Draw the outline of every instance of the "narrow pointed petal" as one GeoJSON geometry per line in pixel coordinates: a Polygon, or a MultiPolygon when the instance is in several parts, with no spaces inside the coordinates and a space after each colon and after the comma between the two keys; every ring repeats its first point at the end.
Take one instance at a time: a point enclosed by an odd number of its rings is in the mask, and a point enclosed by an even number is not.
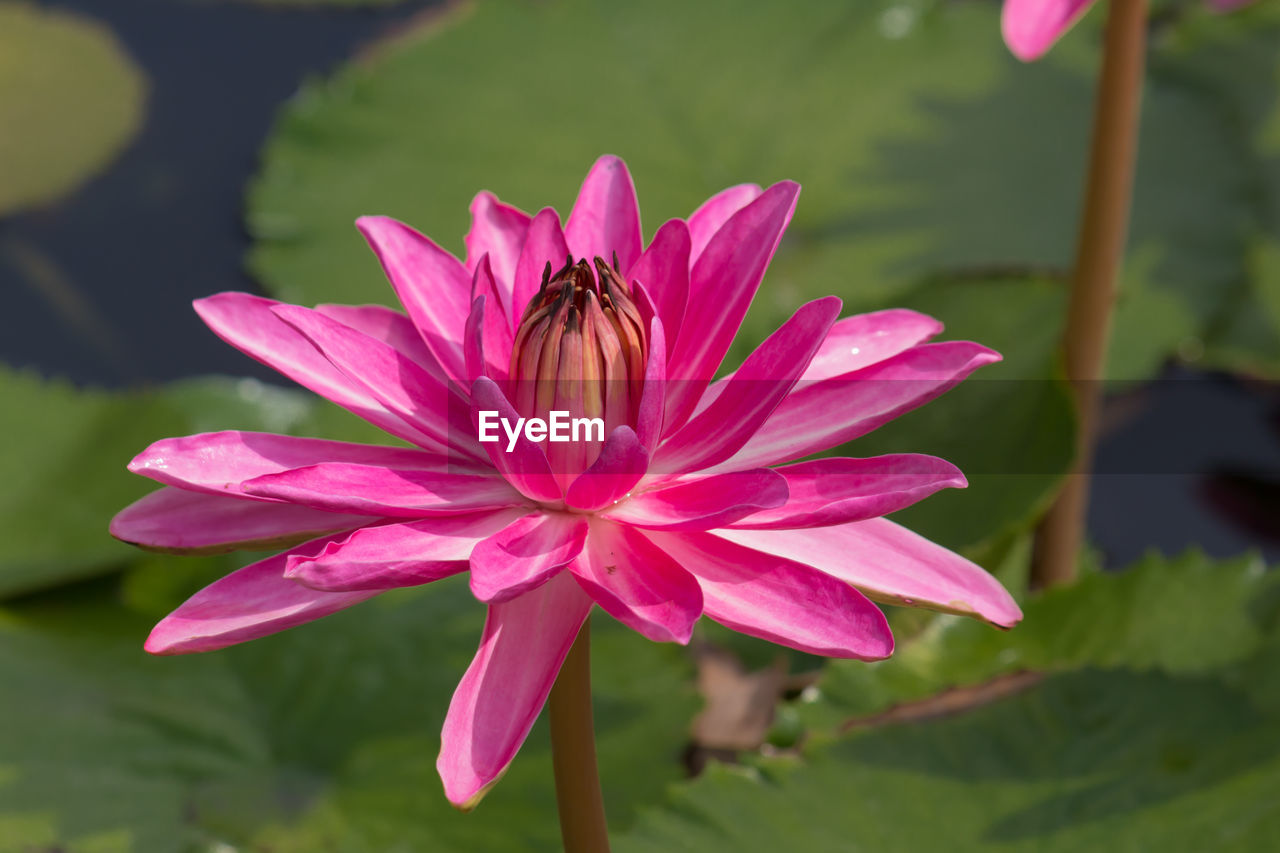
{"type": "Polygon", "coordinates": [[[331,532],[349,529],[370,523],[368,516],[331,513],[309,508],[165,487],[147,495],[117,513],[110,525],[110,534],[119,540],[150,550],[187,554],[211,554],[242,550],[265,550],[291,546],[331,532]]]}
{"type": "Polygon", "coordinates": [[[650,350],[648,363],[645,368],[644,384],[638,409],[636,429],[638,439],[651,458],[661,437],[664,424],[667,389],[666,337],[664,324],[659,316],[654,316],[650,322],[649,343],[650,350]]]}
{"type": "Polygon", "coordinates": [[[591,466],[574,480],[567,490],[565,499],[568,506],[585,511],[595,511],[603,508],[625,496],[642,478],[648,466],[648,454],[631,428],[625,425],[617,427],[607,438],[598,457],[591,466]]]}
{"type": "Polygon", "coordinates": [[[538,588],[512,601],[490,605],[479,649],[453,696],[442,732],[442,743],[437,765],[448,800],[463,809],[473,808],[507,767],[528,734],[548,696],[560,668],[593,603],[566,572],[538,588]]]}
{"type": "MultiPolygon", "coordinates": [[[[482,258],[476,268],[473,283],[473,312],[474,308],[474,297],[485,296],[486,308],[482,338],[486,363],[488,367],[488,375],[496,381],[504,382],[507,377],[513,342],[513,334],[510,322],[510,312],[504,301],[510,299],[510,293],[503,294],[495,279],[488,258],[482,258]]],[[[474,379],[478,374],[469,373],[468,379],[474,379]]]]}
{"type": "Polygon", "coordinates": [[[837,297],[826,297],[806,304],[754,351],[723,387],[722,391],[710,405],[664,441],[655,454],[653,469],[660,474],[681,473],[710,467],[731,457],[751,439],[795,385],[838,315],[842,303],[837,297]]]}
{"type": "Polygon", "coordinates": [[[522,211],[498,200],[493,194],[486,191],[478,194],[473,200],[470,207],[472,225],[465,239],[467,254],[467,269],[474,271],[483,256],[488,255],[496,282],[503,290],[504,302],[508,303],[519,257],[528,232],[530,217],[522,211]]]}
{"type": "Polygon", "coordinates": [[[689,641],[694,624],[702,612],[702,596],[698,583],[686,570],[637,532],[599,519],[591,521],[591,532],[584,552],[570,567],[579,583],[605,611],[651,640],[684,644],[689,641]]]}
{"type": "Polygon", "coordinates": [[[128,467],[130,471],[168,485],[215,494],[230,494],[243,498],[242,483],[253,478],[326,462],[335,462],[414,469],[480,473],[480,469],[470,469],[455,465],[445,456],[416,449],[386,447],[246,431],[222,431],[160,440],[154,443],[132,460],[128,467]]]}
{"type": "Polygon", "coordinates": [[[389,346],[407,356],[442,383],[446,381],[446,375],[438,360],[427,346],[410,318],[400,312],[381,305],[362,305],[320,304],[314,309],[319,313],[389,346]]]}
{"type": "Polygon", "coordinates": [[[874,600],[976,616],[999,627],[1009,627],[1021,620],[1021,611],[1007,591],[983,568],[887,519],[879,518],[839,526],[790,530],[719,530],[716,536],[764,552],[800,561],[854,586],[874,600]]]}
{"type": "Polygon", "coordinates": [[[400,301],[404,306],[427,346],[436,357],[447,376],[459,383],[465,382],[459,336],[469,311],[471,277],[459,261],[413,228],[388,217],[366,216],[357,220],[357,226],[377,256],[400,301]]]}
{"type": "Polygon", "coordinates": [[[638,280],[631,283],[633,297],[635,301],[637,312],[641,321],[640,328],[650,328],[653,319],[658,315],[655,301],[644,284],[638,280]]]}
{"type": "Polygon", "coordinates": [[[695,407],[699,396],[718,368],[744,317],[795,209],[800,186],[785,180],[772,186],[756,199],[732,215],[713,236],[693,266],[687,308],[670,364],[678,373],[669,372],[668,395],[668,430],[681,426],[695,407]]]}
{"type": "Polygon", "coordinates": [[[483,475],[344,463],[322,463],[250,479],[241,486],[245,494],[331,511],[390,517],[455,514],[524,504],[524,498],[505,480],[494,471],[483,475]]]}
{"type": "Polygon", "coordinates": [[[355,531],[345,540],[332,541],[314,555],[293,555],[287,561],[285,576],[313,589],[335,592],[379,590],[423,584],[466,570],[471,553],[477,544],[522,516],[528,509],[518,508],[490,512],[422,519],[404,523],[366,527],[355,531]]]}
{"type": "Polygon", "coordinates": [[[143,647],[152,654],[175,654],[211,651],[265,636],[321,618],[365,600],[378,593],[371,591],[335,593],[314,590],[283,577],[286,563],[290,556],[316,553],[331,542],[345,538],[345,533],[314,540],[240,569],[202,589],[157,624],[143,647]]]}
{"type": "Polygon", "coordinates": [[[721,527],[763,510],[782,507],[788,500],[787,480],[771,469],[762,468],[698,478],[634,496],[603,513],[603,517],[634,526],[664,530],[706,530],[721,527]]]}
{"type": "Polygon", "coordinates": [[[588,528],[585,516],[562,513],[534,513],[520,518],[477,544],[470,557],[471,577],[471,590],[478,599],[485,602],[507,601],[545,583],[582,551],[588,528]]]}
{"type": "Polygon", "coordinates": [[[669,335],[664,356],[670,355],[682,324],[689,295],[690,253],[691,242],[688,227],[682,220],[675,219],[665,223],[658,230],[649,246],[626,274],[627,283],[639,282],[650,295],[658,315],[662,318],[663,328],[669,335]]]}
{"type": "Polygon", "coordinates": [[[696,260],[703,252],[713,236],[739,210],[759,197],[763,191],[761,187],[755,184],[741,184],[726,189],[713,196],[705,202],[689,217],[688,224],[691,237],[691,259],[696,260]]]}
{"type": "MultiPolygon", "coordinates": [[[[276,314],[306,337],[332,364],[389,410],[442,445],[473,459],[483,458],[470,427],[467,410],[450,388],[410,359],[387,345],[310,309],[291,305],[279,305],[273,309],[276,314]]],[[[459,325],[458,332],[465,326],[465,314],[459,325]]]]}
{"type": "Polygon", "coordinates": [[[558,214],[552,208],[544,208],[531,221],[526,239],[515,271],[511,306],[512,328],[518,328],[520,320],[529,301],[539,290],[546,264],[550,263],[553,270],[558,269],[564,264],[569,252],[560,223],[558,214]]]}
{"type": "Polygon", "coordinates": [[[1003,36],[1006,44],[1015,56],[1024,61],[1032,61],[1043,55],[1084,13],[1091,4],[1093,0],[1004,0],[1001,23],[1003,36]]]}
{"type": "Polygon", "coordinates": [[[616,156],[608,155],[599,158],[586,177],[565,227],[565,240],[574,257],[591,259],[598,256],[610,261],[613,253],[617,253],[620,269],[628,269],[640,255],[642,244],[640,214],[633,182],[625,163],[616,156]]]}
{"type": "Polygon", "coordinates": [[[827,458],[771,469],[785,479],[789,496],[782,506],[758,511],[728,526],[745,529],[781,529],[828,526],[880,517],[902,509],[944,488],[963,488],[968,484],[959,469],[942,459],[920,454],[897,454],[871,458],[827,458]]]}
{"type": "Polygon", "coordinates": [[[834,324],[803,374],[802,383],[839,376],[881,362],[931,338],[943,331],[943,325],[929,316],[905,309],[889,309],[843,318],[834,324]]]}
{"type": "Polygon", "coordinates": [[[890,359],[842,376],[807,384],[801,383],[778,406],[768,420],[733,457],[718,466],[716,470],[734,470],[789,461],[850,441],[933,399],[953,387],[977,368],[1000,360],[998,353],[971,342],[945,342],[920,345],[890,359]]]}
{"type": "MultiPolygon", "coordinates": [[[[802,375],[799,383],[808,384],[823,379],[831,378],[881,362],[931,338],[943,330],[943,325],[931,317],[906,309],[888,309],[844,318],[834,324],[802,375]]],[[[730,374],[712,383],[699,401],[695,415],[706,409],[719,395],[734,374],[730,374]]]]}
{"type": "Polygon", "coordinates": [[[651,533],[646,534],[656,545],[695,575],[702,589],[705,615],[737,631],[821,656],[877,660],[891,655],[894,640],[882,611],[854,588],[803,564],[733,544],[708,533],[651,533]]]}
{"type": "Polygon", "coordinates": [[[307,338],[275,315],[273,309],[282,303],[244,293],[221,293],[194,302],[195,311],[216,335],[244,353],[393,435],[418,445],[435,449],[444,449],[434,438],[391,412],[370,394],[362,384],[351,379],[324,357],[307,338]]]}
{"type": "Polygon", "coordinates": [[[471,312],[467,320],[464,332],[464,354],[466,375],[473,379],[482,376],[493,378],[486,360],[484,336],[486,295],[478,295],[473,302],[471,312]]]}
{"type": "MultiPolygon", "coordinates": [[[[507,451],[508,440],[505,434],[500,435],[498,441],[482,444],[496,468],[520,493],[533,500],[541,502],[556,502],[562,497],[560,488],[544,452],[538,444],[529,440],[522,431],[512,451],[507,451]]],[[[479,427],[479,412],[484,411],[497,411],[499,419],[504,419],[514,426],[520,418],[503,393],[493,381],[481,376],[472,384],[472,420],[477,436],[479,427]]]]}

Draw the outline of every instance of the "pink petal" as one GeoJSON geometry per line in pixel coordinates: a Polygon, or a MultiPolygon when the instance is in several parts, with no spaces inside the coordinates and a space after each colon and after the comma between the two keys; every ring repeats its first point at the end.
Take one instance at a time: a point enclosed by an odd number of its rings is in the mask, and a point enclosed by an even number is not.
{"type": "Polygon", "coordinates": [[[528,514],[480,542],[470,554],[471,590],[479,600],[487,602],[507,601],[545,583],[581,553],[588,529],[586,516],[553,512],[528,514]]]}
{"type": "Polygon", "coordinates": [[[772,186],[759,197],[732,215],[711,239],[693,266],[687,309],[667,372],[670,379],[667,404],[668,430],[682,425],[694,408],[705,385],[715,373],[737,331],[794,211],[800,185],[785,181],[772,186]]]}
{"type": "MultiPolygon", "coordinates": [[[[511,484],[525,496],[538,502],[558,502],[562,496],[560,486],[540,445],[529,440],[522,430],[512,451],[507,452],[508,440],[503,429],[499,429],[499,441],[482,443],[494,465],[511,484]]],[[[520,418],[503,393],[493,381],[481,376],[472,384],[472,419],[477,436],[479,432],[479,413],[483,411],[496,411],[498,419],[504,419],[514,426],[520,418]]]]}
{"type": "Polygon", "coordinates": [[[616,156],[604,155],[596,161],[585,180],[565,227],[565,240],[575,258],[593,259],[598,256],[611,263],[616,251],[620,269],[628,270],[640,255],[642,244],[640,217],[633,181],[624,162],[616,156]]]}
{"type": "Polygon", "coordinates": [[[780,507],[788,500],[787,480],[771,469],[762,468],[752,470],[697,478],[631,497],[601,515],[619,522],[646,528],[669,530],[706,530],[721,527],[765,509],[780,507]]]}
{"type": "Polygon", "coordinates": [[[194,302],[195,309],[204,322],[223,340],[255,359],[393,435],[418,445],[441,450],[445,448],[422,430],[405,422],[372,396],[362,384],[352,380],[325,358],[308,339],[275,315],[273,309],[282,303],[243,293],[221,293],[194,302]]]}
{"type": "Polygon", "coordinates": [[[690,237],[688,227],[682,220],[674,219],[663,224],[642,256],[626,273],[628,283],[639,282],[650,294],[665,329],[670,335],[664,355],[670,355],[683,320],[689,292],[690,256],[690,237]]]}
{"type": "MultiPolygon", "coordinates": [[[[883,361],[908,349],[941,332],[944,325],[931,317],[906,309],[889,309],[842,318],[833,325],[799,380],[806,384],[822,379],[835,377],[883,361]]],[[[699,401],[694,415],[706,409],[720,394],[734,374],[732,373],[713,382],[699,401]]]]}
{"type": "Polygon", "coordinates": [[[651,457],[661,436],[665,418],[666,387],[666,338],[664,325],[660,317],[655,315],[650,321],[649,340],[650,351],[645,370],[644,383],[638,408],[636,430],[639,441],[651,457]]]}
{"type": "MultiPolygon", "coordinates": [[[[385,344],[309,309],[290,305],[279,305],[273,309],[276,314],[306,337],[339,370],[397,416],[433,438],[436,442],[473,459],[483,459],[483,454],[476,443],[462,399],[445,384],[404,355],[385,344]]],[[[460,333],[465,325],[465,314],[457,328],[460,333]]]]}
{"type": "Polygon", "coordinates": [[[558,671],[593,604],[566,572],[542,586],[512,601],[491,605],[478,652],[455,692],[443,727],[441,751],[437,764],[447,798],[460,808],[471,809],[507,767],[527,735],[550,692],[558,671]]]}
{"type": "Polygon", "coordinates": [[[478,295],[474,300],[464,331],[464,354],[466,375],[470,377],[491,376],[487,362],[484,342],[485,312],[486,295],[478,295]]]}
{"type": "Polygon", "coordinates": [[[943,329],[942,324],[931,317],[905,309],[890,309],[843,318],[834,324],[802,376],[802,381],[807,382],[839,376],[888,359],[940,333],[943,329]]]}
{"type": "Polygon", "coordinates": [[[117,513],[110,525],[110,534],[123,541],[151,550],[190,554],[224,553],[236,550],[266,550],[294,545],[320,535],[371,523],[369,517],[325,512],[305,507],[259,501],[165,487],[142,498],[117,513]]]}
{"type": "Polygon", "coordinates": [[[554,273],[564,265],[569,252],[561,227],[558,214],[552,208],[544,208],[532,220],[515,272],[511,306],[512,328],[517,329],[529,300],[539,291],[546,266],[549,262],[554,273]]]}
{"type": "MultiPolygon", "coordinates": [[[[829,331],[801,377],[803,384],[848,373],[890,358],[943,331],[943,325],[931,317],[906,309],[889,309],[840,319],[829,331]]],[[[695,414],[705,409],[718,397],[733,374],[713,382],[699,401],[695,414]]]]}
{"type": "MultiPolygon", "coordinates": [[[[488,260],[483,257],[476,267],[472,290],[474,311],[474,298],[484,296],[490,309],[486,310],[482,338],[486,362],[490,368],[487,375],[499,382],[506,381],[513,343],[510,313],[503,300],[510,298],[510,293],[504,294],[496,282],[488,260]]],[[[477,375],[469,372],[468,376],[471,380],[477,375]]]]}
{"type": "Polygon", "coordinates": [[[865,459],[845,458],[826,458],[773,469],[784,478],[790,495],[784,505],[762,510],[735,522],[731,526],[744,529],[779,529],[826,526],[879,517],[902,509],[945,487],[963,488],[968,484],[958,468],[944,460],[921,454],[897,454],[865,459]]]}
{"type": "Polygon", "coordinates": [[[599,510],[620,499],[636,485],[645,473],[648,463],[648,454],[631,428],[625,425],[618,427],[608,436],[597,459],[569,485],[565,498],[567,506],[586,511],[599,510]]]}
{"type": "Polygon", "coordinates": [[[742,184],[727,188],[704,202],[689,218],[688,222],[691,239],[691,259],[696,260],[703,252],[713,236],[739,210],[759,197],[763,191],[757,184],[742,184]]]}
{"type": "Polygon", "coordinates": [[[874,600],[976,616],[996,625],[1008,628],[1021,619],[1021,612],[1009,593],[984,569],[954,553],[886,519],[878,518],[838,526],[781,531],[719,530],[715,535],[757,550],[800,561],[858,588],[874,600]]]}
{"type": "Polygon", "coordinates": [[[833,657],[875,660],[887,657],[893,651],[893,639],[883,612],[855,589],[805,565],[732,544],[709,533],[650,533],[645,534],[659,547],[695,575],[702,589],[706,615],[734,630],[814,654],[833,657]]]}
{"type": "Polygon", "coordinates": [[[460,337],[470,305],[471,276],[460,262],[429,239],[409,226],[387,217],[365,216],[355,223],[377,256],[400,301],[405,307],[427,346],[436,357],[448,377],[460,383],[465,382],[460,337]]]}
{"type": "Polygon", "coordinates": [[[336,462],[318,464],[262,476],[247,481],[241,486],[246,494],[332,511],[391,517],[456,514],[523,504],[524,498],[495,472],[480,475],[437,470],[423,470],[336,462]]]}
{"type": "Polygon", "coordinates": [[[1056,40],[1079,19],[1091,4],[1092,0],[1004,0],[1001,25],[1005,42],[1013,54],[1023,61],[1031,61],[1043,55],[1056,40]]]}
{"type": "Polygon", "coordinates": [[[347,540],[330,542],[318,554],[291,556],[287,562],[285,576],[314,589],[333,591],[379,590],[423,584],[466,570],[471,553],[480,541],[497,532],[528,511],[522,508],[415,520],[411,522],[367,527],[355,531],[347,540]]]}
{"type": "Polygon", "coordinates": [[[447,377],[434,354],[429,350],[411,319],[399,312],[381,305],[362,305],[320,304],[314,309],[321,314],[384,343],[410,358],[443,383],[447,377]]]}
{"type": "Polygon", "coordinates": [[[331,542],[344,538],[344,533],[318,539],[247,566],[205,587],[157,624],[143,647],[152,654],[175,654],[210,651],[265,636],[318,619],[372,597],[377,591],[333,593],[313,590],[285,578],[283,574],[289,556],[314,554],[331,542]]]}
{"type": "Polygon", "coordinates": [[[654,641],[688,643],[695,622],[702,613],[702,595],[697,582],[687,571],[638,533],[624,526],[593,518],[586,549],[570,568],[582,586],[601,607],[620,621],[654,641]]]}
{"type": "Polygon", "coordinates": [[[131,460],[129,471],[169,485],[216,494],[230,494],[240,498],[245,497],[241,485],[244,481],[322,462],[338,462],[444,471],[470,470],[453,464],[447,457],[415,449],[386,447],[245,431],[225,431],[159,440],[131,460]]]}
{"type": "Polygon", "coordinates": [[[632,291],[642,328],[647,328],[651,326],[653,320],[658,314],[654,300],[643,283],[637,280],[631,283],[632,291]]]}
{"type": "Polygon", "coordinates": [[[528,232],[530,217],[519,209],[501,202],[490,192],[480,192],[471,203],[472,225],[465,239],[467,254],[467,269],[474,271],[483,255],[489,255],[495,280],[502,289],[504,303],[508,303],[518,260],[528,232]]]}
{"type": "Polygon", "coordinates": [[[941,395],[979,367],[1000,360],[999,354],[971,342],[944,342],[917,346],[891,359],[841,376],[812,383],[800,383],[779,405],[768,420],[733,457],[718,466],[716,470],[734,470],[778,463],[794,459],[852,440],[941,395]]]}
{"type": "Polygon", "coordinates": [[[747,358],[711,404],[662,443],[655,454],[653,469],[660,473],[681,473],[710,467],[729,458],[750,440],[796,383],[840,311],[841,301],[835,297],[826,297],[803,305],[784,325],[771,335],[747,358]]]}

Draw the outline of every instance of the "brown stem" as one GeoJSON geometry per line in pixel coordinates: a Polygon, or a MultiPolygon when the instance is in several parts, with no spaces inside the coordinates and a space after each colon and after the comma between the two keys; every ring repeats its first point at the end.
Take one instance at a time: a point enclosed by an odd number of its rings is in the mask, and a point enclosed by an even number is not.
{"type": "Polygon", "coordinates": [[[609,846],[605,816],[596,760],[590,682],[590,621],[586,620],[560,670],[549,698],[551,738],[558,810],[565,853],[608,853],[609,846]]]}
{"type": "Polygon", "coordinates": [[[902,703],[875,714],[847,719],[839,726],[838,731],[844,733],[855,729],[936,719],[967,712],[1031,688],[1045,679],[1044,672],[1023,670],[997,676],[987,681],[972,685],[949,688],[920,700],[902,703]]]}
{"type": "Polygon", "coordinates": [[[1115,295],[1117,274],[1124,248],[1130,208],[1145,57],[1146,0],[1111,0],[1108,7],[1104,53],[1097,91],[1091,151],[1065,331],[1065,367],[1072,386],[1078,417],[1075,466],[1037,532],[1031,578],[1033,587],[1045,587],[1073,580],[1084,531],[1090,476],[1096,440],[1097,413],[1115,295]]]}

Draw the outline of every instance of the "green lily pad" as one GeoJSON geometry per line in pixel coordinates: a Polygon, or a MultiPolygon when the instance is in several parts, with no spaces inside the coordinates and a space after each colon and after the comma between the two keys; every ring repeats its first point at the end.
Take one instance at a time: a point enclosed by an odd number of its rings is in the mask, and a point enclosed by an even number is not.
{"type": "Polygon", "coordinates": [[[828,664],[815,696],[800,709],[814,732],[832,732],[845,720],[878,714],[899,703],[917,700],[950,688],[972,686],[1002,675],[1027,671],[1059,671],[1083,668],[1154,669],[1175,675],[1200,675],[1256,653],[1280,624],[1280,574],[1266,571],[1258,559],[1250,557],[1219,563],[1193,551],[1175,559],[1153,556],[1120,573],[1090,573],[1071,586],[1051,589],[1024,602],[1024,621],[1010,632],[1000,632],[975,622],[954,617],[940,617],[886,661],[867,665],[838,661],[828,664]]]}
{"type": "MultiPolygon", "coordinates": [[[[222,652],[179,658],[151,658],[140,649],[150,623],[113,605],[110,587],[102,583],[29,601],[0,613],[0,674],[21,701],[0,708],[0,838],[13,849],[113,850],[146,853],[228,849],[260,851],[558,850],[559,836],[546,731],[540,723],[507,774],[473,814],[458,813],[445,800],[434,766],[441,724],[451,695],[478,642],[483,613],[461,577],[415,591],[385,596],[307,627],[222,652]]],[[[681,776],[680,753],[695,704],[681,648],[654,644],[598,615],[593,646],[597,731],[612,825],[620,831],[632,823],[640,803],[658,799],[665,786],[681,776]]]]}
{"type": "Polygon", "coordinates": [[[1229,295],[1220,311],[1211,317],[1203,341],[1194,341],[1192,356],[1206,364],[1273,378],[1280,375],[1280,106],[1280,60],[1274,47],[1280,36],[1280,13],[1273,4],[1259,3],[1229,15],[1214,15],[1201,10],[1191,11],[1173,34],[1167,61],[1172,70],[1213,95],[1220,124],[1237,128],[1241,140],[1235,157],[1247,168],[1248,182],[1239,189],[1250,220],[1242,273],[1229,283],[1229,295]]]}
{"type": "Polygon", "coordinates": [[[1118,576],[1095,575],[1029,602],[1024,624],[1008,633],[941,618],[920,638],[881,665],[834,663],[815,691],[817,705],[834,703],[859,717],[856,725],[811,741],[799,755],[754,759],[747,768],[717,767],[672,792],[666,809],[649,811],[635,829],[614,840],[619,853],[650,851],[834,851],[1162,849],[1174,851],[1270,849],[1280,834],[1280,812],[1273,793],[1280,780],[1280,698],[1273,672],[1280,663],[1280,578],[1253,559],[1218,564],[1194,554],[1170,561],[1153,558],[1118,576]],[[1049,674],[988,701],[916,714],[876,714],[956,685],[1029,669],[1049,674]]]}
{"type": "Polygon", "coordinates": [[[100,171],[132,140],[142,121],[146,87],[145,77],[107,28],[84,16],[22,2],[0,3],[0,128],[0,163],[4,163],[4,179],[0,183],[0,215],[57,199],[100,171]]]}
{"type": "Polygon", "coordinates": [[[112,565],[121,565],[136,555],[133,549],[108,537],[107,525],[113,513],[151,489],[124,469],[129,459],[166,430],[181,432],[182,418],[145,394],[115,396],[101,392],[78,390],[65,383],[43,381],[31,372],[0,372],[5,405],[0,411],[0,436],[4,437],[0,458],[0,589],[9,594],[94,573],[112,565]]]}
{"type": "MultiPolygon", "coordinates": [[[[470,197],[484,187],[529,210],[549,203],[565,213],[591,160],[606,150],[624,156],[633,168],[649,232],[667,217],[685,215],[710,194],[732,183],[795,178],[806,186],[793,224],[742,335],[740,355],[806,299],[835,292],[857,309],[893,304],[924,275],[990,270],[1061,270],[1070,264],[1098,56],[1087,26],[1036,65],[1018,63],[999,42],[998,9],[989,4],[803,4],[798,8],[765,2],[613,4],[589,0],[560,0],[536,5],[498,2],[456,7],[448,16],[401,35],[325,81],[311,84],[284,110],[264,153],[264,169],[250,191],[251,268],[277,296],[297,302],[389,300],[390,293],[350,221],[366,212],[397,216],[460,252],[470,197]],[[590,53],[590,74],[569,56],[590,53]]],[[[1149,81],[1131,245],[1112,349],[1112,376],[1147,377],[1221,311],[1242,271],[1250,215],[1239,192],[1250,180],[1234,127],[1221,123],[1215,98],[1184,80],[1172,56],[1149,81]]]]}
{"type": "Polygon", "coordinates": [[[1257,708],[1246,693],[1210,677],[1173,677],[1159,673],[1126,674],[1089,670],[1055,676],[1020,694],[951,719],[874,729],[815,752],[802,764],[784,760],[766,761],[747,771],[719,767],[674,794],[668,810],[650,812],[637,829],[614,842],[617,853],[805,850],[814,852],[947,850],[1073,851],[1086,850],[1252,851],[1271,848],[1280,833],[1280,813],[1273,795],[1280,778],[1280,746],[1274,735],[1280,715],[1257,708]]]}
{"type": "Polygon", "coordinates": [[[118,393],[77,389],[65,382],[44,380],[30,372],[0,368],[0,438],[0,596],[12,595],[122,567],[138,556],[138,550],[112,539],[106,531],[113,514],[156,487],[155,483],[127,472],[127,461],[155,440],[170,436],[222,429],[260,430],[378,441],[379,432],[307,394],[281,389],[254,380],[198,379],[174,383],[161,389],[118,393]]]}

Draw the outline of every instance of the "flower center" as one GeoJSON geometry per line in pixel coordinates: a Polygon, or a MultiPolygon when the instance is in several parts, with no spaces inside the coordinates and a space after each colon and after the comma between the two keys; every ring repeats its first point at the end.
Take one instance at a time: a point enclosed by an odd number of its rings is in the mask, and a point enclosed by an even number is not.
{"type": "MultiPolygon", "coordinates": [[[[569,418],[601,418],[606,436],[619,425],[635,425],[648,351],[644,325],[629,287],[618,271],[616,257],[612,266],[597,256],[593,264],[570,257],[557,273],[547,262],[539,292],[528,302],[516,332],[510,367],[512,404],[521,416],[547,419],[552,411],[567,412],[569,418]]],[[[586,441],[547,446],[553,469],[558,475],[574,475],[589,465],[599,453],[600,441],[586,441]]]]}

